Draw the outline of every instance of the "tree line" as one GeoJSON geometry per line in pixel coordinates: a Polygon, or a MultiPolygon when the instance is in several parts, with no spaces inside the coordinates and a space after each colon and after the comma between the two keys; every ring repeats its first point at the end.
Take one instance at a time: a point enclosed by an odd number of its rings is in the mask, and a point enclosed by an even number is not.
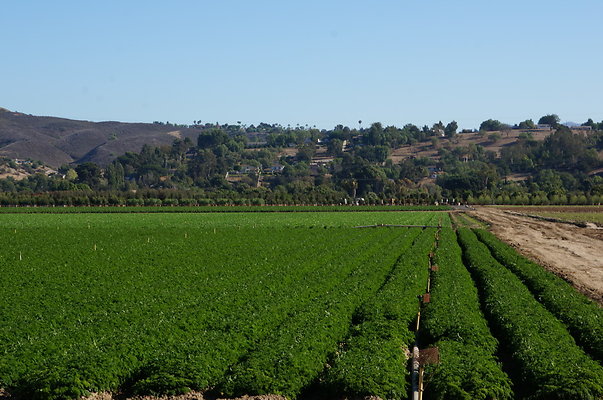
{"type": "MultiPolygon", "coordinates": [[[[478,144],[462,145],[458,138],[458,124],[454,121],[419,127],[409,123],[401,128],[374,123],[366,128],[351,128],[341,125],[325,130],[301,126],[291,127],[263,124],[253,128],[239,125],[204,124],[196,141],[175,139],[171,146],[153,147],[145,144],[139,152],[128,152],[104,167],[90,162],[61,166],[53,177],[37,172],[22,180],[0,179],[0,205],[138,205],[337,204],[425,204],[437,202],[503,203],[522,204],[599,204],[603,195],[603,177],[588,173],[603,166],[598,154],[603,148],[603,122],[598,124],[589,119],[584,125],[592,128],[588,134],[575,133],[559,122],[559,117],[553,114],[539,118],[538,125],[546,124],[554,130],[544,141],[533,140],[532,131],[538,126],[530,120],[511,126],[492,120],[483,121],[479,131],[464,134],[482,135],[512,129],[522,130],[517,141],[502,147],[498,154],[478,144]],[[390,157],[394,148],[421,143],[437,151],[437,157],[430,158],[411,156],[394,163],[390,157]],[[283,152],[284,148],[295,148],[295,152],[283,152]],[[321,157],[316,158],[318,149],[322,149],[321,157]],[[523,180],[509,179],[521,175],[523,180]]],[[[490,134],[490,142],[500,139],[490,134]]]]}

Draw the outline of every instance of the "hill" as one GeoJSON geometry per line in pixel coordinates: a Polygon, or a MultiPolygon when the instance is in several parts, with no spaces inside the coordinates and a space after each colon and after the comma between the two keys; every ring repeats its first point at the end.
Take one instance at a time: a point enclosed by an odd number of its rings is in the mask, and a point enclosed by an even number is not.
{"type": "MultiPolygon", "coordinates": [[[[400,162],[404,159],[412,157],[424,157],[436,160],[439,159],[438,149],[443,148],[467,147],[473,145],[478,145],[483,147],[485,151],[492,151],[499,155],[501,150],[517,142],[525,131],[519,130],[510,130],[505,132],[493,131],[486,134],[470,133],[459,133],[452,139],[444,137],[438,138],[436,142],[431,141],[421,142],[403,146],[393,150],[390,157],[394,163],[400,162]],[[494,135],[497,139],[492,139],[490,135],[494,135]]],[[[551,134],[551,130],[548,129],[544,130],[535,130],[530,132],[532,140],[541,141],[551,134]]]]}
{"type": "MultiPolygon", "coordinates": [[[[106,166],[118,157],[128,152],[139,152],[145,143],[152,147],[170,145],[176,139],[190,138],[195,144],[198,136],[206,126],[182,126],[160,123],[126,123],[114,121],[100,122],[82,121],[55,117],[37,116],[15,112],[0,108],[0,157],[25,160],[35,160],[54,168],[67,164],[80,164],[86,162],[93,162],[101,166],[106,166]]],[[[434,164],[439,160],[439,149],[444,148],[451,149],[473,145],[482,146],[485,151],[493,151],[499,155],[502,148],[510,146],[517,142],[524,130],[509,130],[502,132],[490,132],[486,135],[471,133],[458,134],[453,139],[442,137],[393,147],[388,157],[396,164],[405,159],[424,158],[430,159],[434,164]]],[[[246,131],[248,144],[252,146],[256,144],[265,145],[268,134],[262,125],[257,127],[258,132],[246,131]]],[[[327,153],[327,146],[318,144],[314,158],[319,163],[324,162],[323,158],[333,159],[327,153]]],[[[532,130],[530,134],[533,140],[542,141],[552,132],[547,130],[532,130]]],[[[291,156],[297,154],[297,146],[281,146],[280,156],[291,156]]]]}
{"type": "Polygon", "coordinates": [[[447,125],[448,135],[439,123],[421,128],[409,123],[401,128],[374,123],[367,129],[353,129],[340,125],[331,130],[261,123],[257,125],[221,125],[196,121],[191,125],[77,121],[51,117],[39,117],[0,110],[0,171],[6,179],[0,179],[1,204],[123,204],[129,201],[184,201],[189,204],[199,200],[227,204],[242,202],[336,204],[348,202],[391,203],[398,201],[402,204],[465,199],[469,202],[527,204],[598,204],[603,196],[601,153],[603,149],[603,123],[571,128],[561,125],[552,130],[550,126],[523,129],[501,125],[502,131],[456,132],[447,125]],[[69,168],[56,168],[69,163],[69,168]]]}
{"type": "Polygon", "coordinates": [[[55,168],[63,164],[91,162],[101,165],[107,165],[114,159],[128,151],[139,152],[144,144],[154,146],[169,145],[177,138],[190,138],[196,141],[199,131],[193,128],[182,128],[170,124],[146,123],[98,122],[82,121],[43,116],[36,116],[15,112],[0,108],[0,156],[15,159],[29,159],[36,160],[55,168]]]}

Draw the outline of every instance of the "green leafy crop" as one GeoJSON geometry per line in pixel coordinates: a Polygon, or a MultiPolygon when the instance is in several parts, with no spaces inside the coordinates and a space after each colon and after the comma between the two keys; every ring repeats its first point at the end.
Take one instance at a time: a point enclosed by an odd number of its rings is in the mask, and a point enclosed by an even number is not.
{"type": "Polygon", "coordinates": [[[541,305],[533,296],[520,279],[493,258],[488,248],[468,229],[462,227],[459,231],[459,238],[467,265],[476,280],[484,305],[485,313],[495,336],[501,341],[503,350],[510,358],[515,379],[522,397],[533,399],[600,399],[603,395],[603,368],[586,354],[575,342],[562,323],[541,305]]]}

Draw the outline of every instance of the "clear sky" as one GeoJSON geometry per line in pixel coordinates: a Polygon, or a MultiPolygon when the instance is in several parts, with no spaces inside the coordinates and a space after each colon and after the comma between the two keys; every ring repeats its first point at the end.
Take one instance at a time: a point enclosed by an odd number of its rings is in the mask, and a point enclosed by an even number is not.
{"type": "Polygon", "coordinates": [[[108,120],[151,122],[155,120],[189,124],[193,121],[254,124],[263,122],[331,128],[339,123],[351,126],[379,121],[385,125],[428,124],[457,120],[461,128],[475,128],[489,117],[509,124],[555,112],[564,121],[603,120],[603,0],[525,0],[487,1],[482,0],[314,1],[261,0],[169,1],[136,0],[70,1],[0,0],[0,107],[35,115],[48,115],[97,121],[108,120]]]}

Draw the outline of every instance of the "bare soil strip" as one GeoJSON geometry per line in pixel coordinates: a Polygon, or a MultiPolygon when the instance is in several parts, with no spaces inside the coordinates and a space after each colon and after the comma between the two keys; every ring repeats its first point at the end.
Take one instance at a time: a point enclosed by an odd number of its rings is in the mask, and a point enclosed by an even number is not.
{"type": "Polygon", "coordinates": [[[568,281],[580,291],[603,306],[603,228],[598,227],[593,224],[586,227],[580,227],[568,224],[539,220],[491,207],[478,207],[469,214],[486,222],[491,225],[491,231],[501,239],[513,246],[522,254],[537,262],[568,281]]]}

